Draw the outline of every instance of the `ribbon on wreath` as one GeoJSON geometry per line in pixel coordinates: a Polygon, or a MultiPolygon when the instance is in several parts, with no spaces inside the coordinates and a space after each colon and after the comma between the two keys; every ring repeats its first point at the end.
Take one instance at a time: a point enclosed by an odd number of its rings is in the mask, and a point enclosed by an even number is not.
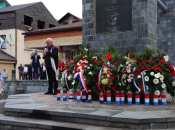
{"type": "Polygon", "coordinates": [[[67,71],[69,70],[65,70],[64,73],[64,78],[66,85],[66,86],[68,89],[69,91],[69,87],[67,79],[68,75],[67,71]]]}
{"type": "Polygon", "coordinates": [[[85,89],[88,94],[88,89],[83,75],[83,72],[77,72],[79,73],[75,73],[74,76],[74,81],[79,75],[79,80],[81,85],[83,88],[84,89],[85,89]]]}
{"type": "Polygon", "coordinates": [[[148,70],[143,71],[141,72],[142,82],[142,86],[144,94],[146,94],[147,91],[146,86],[145,77],[144,73],[148,70]]]}
{"type": "MultiPolygon", "coordinates": [[[[140,87],[136,84],[136,83],[135,79],[132,79],[132,82],[133,84],[140,93],[141,91],[140,87]]],[[[136,68],[134,66],[132,69],[132,72],[134,72],[136,68]]]]}
{"type": "Polygon", "coordinates": [[[102,91],[100,87],[100,84],[102,75],[103,67],[105,65],[103,65],[98,75],[98,86],[100,90],[101,91],[102,91]]]}

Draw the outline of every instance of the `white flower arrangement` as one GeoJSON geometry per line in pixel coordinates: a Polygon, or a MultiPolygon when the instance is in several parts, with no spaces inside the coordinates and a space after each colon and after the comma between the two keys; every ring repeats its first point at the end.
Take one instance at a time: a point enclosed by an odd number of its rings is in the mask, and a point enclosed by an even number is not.
{"type": "Polygon", "coordinates": [[[149,81],[149,77],[147,76],[145,76],[145,81],[148,82],[149,81]]]}
{"type": "Polygon", "coordinates": [[[150,75],[153,76],[154,76],[154,72],[151,72],[150,75]]]}
{"type": "Polygon", "coordinates": [[[166,84],[164,82],[162,85],[163,90],[166,86],[166,84]]]}
{"type": "Polygon", "coordinates": [[[158,73],[154,75],[155,78],[159,78],[160,76],[158,73]]]}
{"type": "Polygon", "coordinates": [[[154,79],[153,82],[153,83],[157,85],[159,82],[159,80],[158,79],[154,79]]]}

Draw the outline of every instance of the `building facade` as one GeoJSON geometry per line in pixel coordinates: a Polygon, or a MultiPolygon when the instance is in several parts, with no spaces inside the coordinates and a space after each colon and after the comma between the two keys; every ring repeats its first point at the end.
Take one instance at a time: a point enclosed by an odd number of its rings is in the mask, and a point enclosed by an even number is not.
{"type": "MultiPolygon", "coordinates": [[[[8,54],[16,59],[16,63],[14,64],[14,68],[9,68],[8,72],[15,68],[17,71],[20,64],[20,63],[25,64],[29,64],[31,61],[30,56],[31,58],[31,54],[35,49],[36,48],[31,49],[27,49],[25,43],[25,37],[22,33],[30,31],[41,30],[47,28],[51,28],[57,26],[58,26],[58,22],[56,20],[47,9],[42,2],[39,2],[35,3],[21,5],[11,6],[7,6],[3,8],[0,8],[0,33],[1,37],[6,37],[6,38],[9,43],[9,44],[3,43],[0,49],[4,52],[8,54]],[[10,34],[13,41],[14,45],[10,46],[10,36],[10,34]]],[[[18,78],[18,70],[16,74],[17,80],[18,78]]],[[[43,53],[39,52],[40,56],[41,55],[43,53]]],[[[40,61],[43,62],[43,59],[40,61]]],[[[11,77],[9,77],[10,81],[11,77]]]]}

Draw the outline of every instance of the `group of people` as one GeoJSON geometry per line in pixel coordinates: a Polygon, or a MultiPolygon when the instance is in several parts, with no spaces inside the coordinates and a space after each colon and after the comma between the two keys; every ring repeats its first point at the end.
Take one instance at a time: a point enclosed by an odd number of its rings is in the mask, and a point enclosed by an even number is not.
{"type": "Polygon", "coordinates": [[[45,63],[42,63],[40,67],[40,64],[37,69],[37,71],[34,71],[35,69],[32,63],[32,62],[28,65],[29,64],[25,64],[23,67],[21,63],[20,66],[18,68],[19,76],[19,80],[33,80],[31,79],[36,80],[40,80],[38,79],[42,80],[45,80],[46,78],[46,70],[45,63]]]}
{"type": "Polygon", "coordinates": [[[5,82],[6,81],[8,80],[8,71],[4,68],[2,72],[0,74],[0,91],[2,87],[4,90],[5,82]]]}

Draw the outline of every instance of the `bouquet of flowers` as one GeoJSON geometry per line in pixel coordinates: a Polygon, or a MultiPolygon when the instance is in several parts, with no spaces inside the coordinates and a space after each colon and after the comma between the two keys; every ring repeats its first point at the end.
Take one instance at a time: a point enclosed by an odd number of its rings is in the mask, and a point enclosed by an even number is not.
{"type": "Polygon", "coordinates": [[[96,85],[96,80],[98,76],[97,74],[99,70],[99,65],[100,65],[98,61],[97,62],[97,57],[92,55],[93,54],[89,52],[89,46],[84,46],[83,48],[79,50],[79,54],[75,56],[74,55],[74,60],[64,67],[67,69],[64,71],[62,79],[61,79],[63,86],[64,87],[68,89],[73,88],[75,93],[77,89],[82,90],[80,89],[84,89],[88,91],[88,89],[92,89],[92,87],[96,85]]]}

